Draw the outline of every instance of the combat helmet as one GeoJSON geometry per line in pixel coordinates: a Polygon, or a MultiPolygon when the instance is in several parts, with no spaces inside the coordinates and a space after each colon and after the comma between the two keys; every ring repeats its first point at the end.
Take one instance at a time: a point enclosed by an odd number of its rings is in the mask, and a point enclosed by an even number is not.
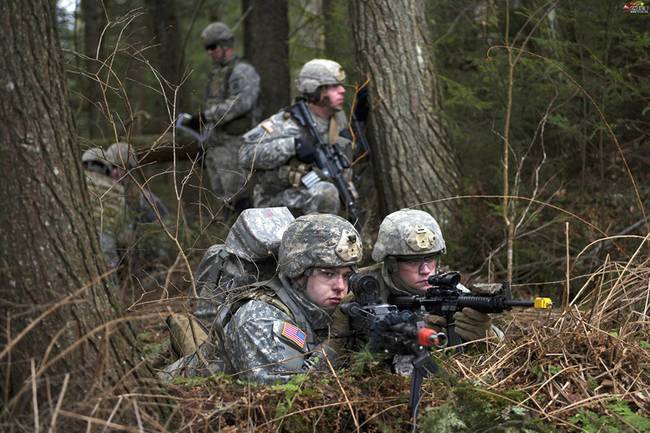
{"type": "Polygon", "coordinates": [[[296,85],[299,92],[303,94],[310,94],[316,91],[320,86],[327,85],[336,85],[344,83],[346,76],[345,72],[340,64],[331,60],[323,59],[314,59],[304,64],[296,81],[296,85]]]}
{"type": "Polygon", "coordinates": [[[243,211],[232,226],[225,241],[225,250],[229,253],[249,261],[263,260],[269,257],[276,257],[283,234],[290,223],[294,221],[294,217],[286,207],[275,207],[271,208],[251,208],[243,211]]]}
{"type": "Polygon", "coordinates": [[[137,161],[130,145],[123,142],[118,142],[110,145],[106,152],[106,159],[112,164],[117,167],[123,168],[128,170],[137,167],[137,161]]]}
{"type": "Polygon", "coordinates": [[[377,239],[372,254],[373,261],[380,262],[391,256],[422,256],[445,253],[446,249],[445,242],[440,228],[436,220],[429,213],[419,210],[403,209],[392,213],[385,217],[380,226],[377,239]]]}
{"type": "Polygon", "coordinates": [[[202,41],[206,47],[212,45],[216,44],[225,45],[231,46],[233,41],[234,37],[232,30],[225,24],[221,22],[213,22],[204,28],[201,34],[202,41]]]}
{"type": "Polygon", "coordinates": [[[316,267],[328,268],[332,267],[353,266],[362,260],[362,248],[361,239],[355,228],[347,221],[339,216],[328,214],[310,214],[298,218],[289,225],[283,235],[279,251],[278,269],[280,274],[290,278],[296,278],[304,274],[306,270],[316,267]]]}
{"type": "Polygon", "coordinates": [[[98,147],[86,149],[82,155],[82,162],[84,169],[95,172],[105,175],[110,176],[111,167],[111,163],[107,160],[107,156],[104,151],[104,150],[98,147]]]}

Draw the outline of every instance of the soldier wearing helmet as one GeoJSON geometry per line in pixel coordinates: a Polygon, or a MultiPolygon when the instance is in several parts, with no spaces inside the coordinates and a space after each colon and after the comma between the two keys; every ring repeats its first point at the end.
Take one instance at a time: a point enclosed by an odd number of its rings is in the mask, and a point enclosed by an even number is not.
{"type": "MultiPolygon", "coordinates": [[[[299,214],[322,213],[338,214],[340,207],[340,199],[336,187],[318,170],[314,170],[315,146],[315,139],[304,126],[298,122],[287,108],[280,111],[244,135],[244,143],[239,154],[239,160],[241,167],[249,171],[254,168],[257,177],[253,192],[253,203],[254,207],[285,206],[299,214]]],[[[348,130],[347,121],[343,109],[345,90],[344,85],[345,73],[340,65],[334,61],[323,59],[315,59],[306,63],[302,68],[296,82],[297,88],[308,107],[323,142],[336,147],[349,158],[351,154],[350,140],[344,137],[348,130]]],[[[351,191],[356,191],[351,182],[352,171],[348,169],[346,175],[351,191]]]]}
{"type": "MultiPolygon", "coordinates": [[[[389,295],[424,295],[428,286],[428,277],[439,272],[439,257],[446,252],[446,245],[440,228],[436,220],[429,214],[421,210],[403,209],[387,215],[380,225],[377,239],[372,252],[372,259],[379,264],[359,271],[373,274],[382,285],[382,298],[387,302],[389,295]]],[[[466,307],[454,316],[456,325],[456,333],[466,342],[486,337],[487,331],[492,329],[490,316],[466,307]]],[[[446,321],[442,316],[426,315],[425,320],[429,325],[446,326],[446,321]]],[[[497,334],[501,331],[495,330],[497,334]]]]}
{"type": "Polygon", "coordinates": [[[123,187],[111,177],[112,165],[108,160],[106,153],[101,148],[92,148],[85,151],[82,156],[82,162],[85,173],[86,182],[90,196],[94,219],[99,231],[100,245],[110,267],[113,268],[119,265],[119,257],[117,251],[117,237],[124,224],[125,200],[123,187]]]}
{"type": "Polygon", "coordinates": [[[347,329],[347,317],[337,308],[348,292],[348,278],[362,257],[362,247],[359,235],[351,224],[337,215],[303,215],[288,226],[281,240],[278,261],[279,277],[270,281],[264,288],[243,296],[243,300],[235,300],[220,316],[230,315],[230,319],[223,328],[224,353],[228,369],[233,373],[240,372],[248,378],[265,383],[289,380],[292,374],[304,372],[321,366],[325,352],[333,363],[345,342],[335,335],[347,329]]]}
{"type": "MultiPolygon", "coordinates": [[[[208,362],[207,368],[211,373],[220,363],[225,371],[261,383],[285,382],[296,374],[323,367],[325,355],[333,364],[346,342],[337,336],[349,330],[348,320],[338,307],[348,292],[348,278],[362,257],[362,247],[359,234],[349,222],[335,215],[319,214],[299,217],[288,225],[280,243],[278,259],[278,276],[260,284],[230,299],[218,311],[215,327],[214,345],[217,349],[212,355],[204,356],[208,362]]],[[[180,363],[180,374],[202,374],[200,356],[193,356],[180,363]]],[[[179,371],[171,371],[168,367],[167,372],[178,375],[179,371]]],[[[205,346],[200,351],[205,354],[205,346]]]]}
{"type": "Polygon", "coordinates": [[[169,225],[169,212],[161,199],[152,192],[146,185],[142,172],[139,168],[136,156],[131,146],[124,142],[118,142],[110,145],[106,151],[106,158],[113,168],[111,174],[115,182],[123,188],[125,207],[122,226],[117,237],[118,253],[126,258],[126,262],[130,268],[129,275],[133,273],[140,276],[151,275],[152,266],[158,266],[170,261],[172,252],[166,237],[159,226],[161,220],[169,225]]]}
{"type": "Polygon", "coordinates": [[[212,190],[216,196],[239,211],[246,207],[246,195],[245,186],[247,173],[238,169],[238,154],[241,143],[241,135],[259,122],[261,117],[260,92],[260,77],[253,66],[239,57],[234,51],[234,34],[228,26],[220,22],[212,22],[202,31],[201,38],[206,51],[213,64],[209,77],[201,112],[184,121],[185,126],[198,130],[210,124],[215,126],[207,144],[205,156],[205,165],[210,181],[212,190]]]}

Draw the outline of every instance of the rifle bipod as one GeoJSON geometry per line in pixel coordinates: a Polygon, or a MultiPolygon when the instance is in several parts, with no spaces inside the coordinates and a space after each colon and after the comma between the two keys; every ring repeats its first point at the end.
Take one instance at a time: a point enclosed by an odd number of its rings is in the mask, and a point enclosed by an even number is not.
{"type": "Polygon", "coordinates": [[[421,397],[421,389],[423,380],[430,374],[435,374],[438,370],[438,366],[425,348],[420,348],[415,351],[415,356],[412,362],[413,368],[409,401],[409,407],[411,411],[411,417],[413,421],[414,429],[417,421],[417,414],[421,397]]]}

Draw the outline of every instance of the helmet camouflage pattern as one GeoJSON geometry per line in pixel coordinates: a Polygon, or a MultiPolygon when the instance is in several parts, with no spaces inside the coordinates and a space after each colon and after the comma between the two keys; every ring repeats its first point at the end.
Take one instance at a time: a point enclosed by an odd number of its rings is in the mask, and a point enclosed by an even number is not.
{"type": "Polygon", "coordinates": [[[98,147],[90,148],[85,151],[82,155],[82,162],[99,162],[104,164],[108,164],[106,152],[102,149],[98,147]]]}
{"type": "Polygon", "coordinates": [[[305,64],[302,68],[296,81],[297,89],[303,94],[315,92],[320,86],[327,85],[332,85],[343,84],[346,76],[344,71],[339,63],[325,59],[313,59],[305,64]]]}
{"type": "Polygon", "coordinates": [[[319,267],[329,268],[334,267],[353,266],[362,260],[362,248],[361,239],[355,228],[346,220],[338,216],[329,214],[310,214],[298,218],[288,226],[284,234],[280,246],[278,268],[280,273],[290,278],[297,278],[310,268],[319,267]]]}
{"type": "Polygon", "coordinates": [[[122,142],[117,142],[110,145],[106,152],[106,159],[112,164],[117,167],[128,169],[133,168],[137,166],[137,161],[130,145],[126,143],[122,142]]]}
{"type": "Polygon", "coordinates": [[[377,262],[384,261],[387,256],[421,256],[445,252],[445,242],[439,225],[431,215],[424,211],[408,209],[402,209],[386,216],[380,226],[377,239],[373,249],[372,256],[373,260],[377,262]]]}
{"type": "Polygon", "coordinates": [[[226,251],[239,257],[251,261],[258,260],[277,255],[282,236],[288,226],[295,219],[287,207],[275,207],[273,208],[253,208],[244,210],[239,216],[231,228],[225,242],[226,251]]]}
{"type": "Polygon", "coordinates": [[[234,37],[232,30],[225,24],[221,22],[213,22],[204,28],[201,35],[204,45],[218,44],[223,41],[231,41],[234,37]]]}

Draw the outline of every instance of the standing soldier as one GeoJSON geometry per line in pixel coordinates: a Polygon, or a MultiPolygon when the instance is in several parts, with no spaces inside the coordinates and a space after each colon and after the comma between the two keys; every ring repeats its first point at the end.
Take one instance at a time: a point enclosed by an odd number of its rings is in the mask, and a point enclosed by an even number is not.
{"type": "Polygon", "coordinates": [[[239,57],[233,50],[234,36],[230,28],[221,22],[215,22],[208,25],[201,34],[202,41],[213,64],[213,68],[210,73],[204,99],[202,112],[185,120],[184,125],[198,131],[202,124],[211,124],[215,126],[209,140],[205,158],[205,164],[213,192],[228,205],[240,212],[246,205],[246,173],[238,169],[238,154],[241,143],[241,135],[259,122],[261,115],[261,106],[259,101],[260,89],[260,78],[254,67],[239,57]]]}
{"type": "MultiPolygon", "coordinates": [[[[338,214],[340,209],[340,196],[337,188],[325,174],[315,166],[316,148],[316,139],[310,132],[295,116],[292,106],[280,111],[244,135],[244,144],[239,154],[240,166],[246,170],[255,169],[257,178],[253,191],[253,206],[258,207],[285,206],[299,214],[322,213],[338,214]]],[[[304,64],[297,80],[297,87],[315,123],[322,142],[332,146],[349,160],[351,149],[350,140],[340,135],[348,130],[347,121],[343,109],[345,90],[344,85],[345,73],[339,64],[331,60],[315,59],[304,64]]],[[[347,168],[344,172],[346,187],[356,196],[356,191],[351,182],[351,169],[347,168]]]]}

